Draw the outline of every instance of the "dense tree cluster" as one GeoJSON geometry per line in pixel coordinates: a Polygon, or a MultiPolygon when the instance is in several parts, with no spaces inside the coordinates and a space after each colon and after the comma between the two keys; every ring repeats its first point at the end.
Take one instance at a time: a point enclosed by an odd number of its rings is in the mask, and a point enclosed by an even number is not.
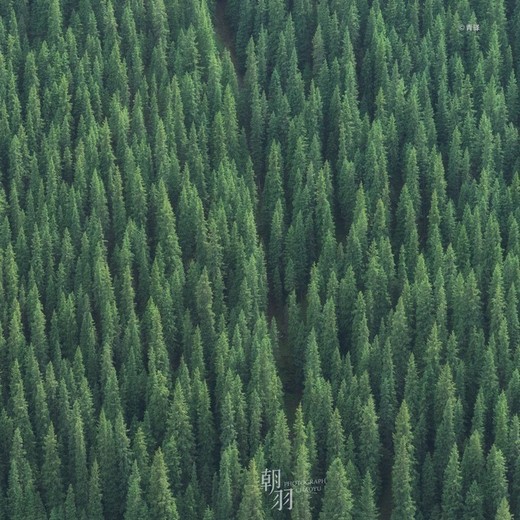
{"type": "Polygon", "coordinates": [[[520,91],[520,0],[68,0],[2,0],[0,14],[0,520],[116,520],[334,520],[471,520],[520,518],[520,91]],[[294,494],[292,508],[278,511],[260,484],[263,469],[280,469],[283,481],[328,479],[320,491],[294,494]]]}

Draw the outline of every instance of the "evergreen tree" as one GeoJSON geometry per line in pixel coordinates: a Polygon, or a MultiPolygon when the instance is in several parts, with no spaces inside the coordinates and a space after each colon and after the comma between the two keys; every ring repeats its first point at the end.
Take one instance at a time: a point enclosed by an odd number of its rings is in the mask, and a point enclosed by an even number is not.
{"type": "Polygon", "coordinates": [[[416,505],[413,498],[413,481],[412,483],[414,462],[413,449],[413,440],[410,422],[410,417],[406,401],[403,401],[396,419],[394,435],[394,451],[395,455],[393,468],[392,485],[393,503],[392,518],[396,520],[402,518],[413,518],[416,512],[416,505]]]}
{"type": "Polygon", "coordinates": [[[262,499],[258,483],[259,481],[259,475],[253,458],[250,464],[249,470],[244,483],[244,490],[238,513],[238,520],[246,519],[263,520],[265,516],[262,506],[262,499]]]}
{"type": "Polygon", "coordinates": [[[141,487],[141,477],[139,473],[139,467],[136,462],[134,462],[128,483],[128,491],[126,500],[125,515],[125,520],[136,520],[139,518],[145,518],[148,513],[148,509],[146,505],[141,487]]]}
{"type": "MultiPolygon", "coordinates": [[[[298,409],[300,414],[300,419],[298,422],[298,429],[295,433],[295,449],[293,450],[295,454],[295,458],[292,475],[294,480],[301,483],[308,482],[310,478],[310,464],[307,446],[305,445],[306,435],[303,427],[301,413],[301,409],[298,409]]],[[[293,508],[291,514],[292,520],[310,520],[312,517],[310,499],[308,493],[299,493],[293,500],[293,508]]]]}
{"type": "Polygon", "coordinates": [[[56,436],[52,422],[44,440],[43,452],[42,475],[42,482],[44,502],[49,512],[54,508],[58,508],[62,504],[63,496],[63,486],[61,462],[58,451],[58,445],[56,436]]]}
{"type": "Polygon", "coordinates": [[[346,472],[344,467],[340,459],[335,459],[327,471],[327,483],[325,487],[325,492],[320,515],[320,520],[331,518],[340,518],[348,520],[352,518],[352,497],[346,472]]]}
{"type": "Polygon", "coordinates": [[[371,477],[368,471],[363,479],[362,490],[359,500],[355,502],[354,511],[354,518],[371,520],[375,520],[379,517],[377,507],[375,501],[375,493],[371,477]]]}
{"type": "MultiPolygon", "coordinates": [[[[150,481],[148,494],[150,507],[150,513],[154,518],[161,519],[179,519],[178,515],[175,500],[171,493],[170,489],[163,454],[159,448],[155,453],[150,470],[150,481]]],[[[132,509],[137,506],[136,513],[142,506],[139,499],[131,498],[136,501],[132,505],[132,509]]],[[[136,478],[134,472],[134,479],[136,478]]]]}
{"type": "Polygon", "coordinates": [[[513,516],[510,512],[509,505],[507,499],[503,498],[500,504],[495,517],[496,520],[512,520],[513,516]]]}
{"type": "Polygon", "coordinates": [[[443,518],[450,519],[460,518],[461,514],[460,506],[461,504],[461,496],[460,492],[461,488],[461,479],[459,466],[458,453],[456,446],[454,446],[452,450],[448,464],[445,471],[445,477],[443,483],[442,508],[443,514],[443,518]]]}

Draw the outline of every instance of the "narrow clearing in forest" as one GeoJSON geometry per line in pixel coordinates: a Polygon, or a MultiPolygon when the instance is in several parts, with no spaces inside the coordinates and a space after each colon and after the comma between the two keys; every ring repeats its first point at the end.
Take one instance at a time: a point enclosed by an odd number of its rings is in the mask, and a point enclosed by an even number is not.
{"type": "Polygon", "coordinates": [[[295,367],[295,355],[292,351],[288,337],[288,326],[285,308],[281,308],[273,302],[269,302],[268,319],[275,319],[278,330],[279,341],[276,350],[275,355],[278,371],[283,387],[283,393],[284,405],[289,426],[293,426],[296,410],[302,398],[303,390],[303,384],[295,367]]]}
{"type": "MultiPolygon", "coordinates": [[[[289,425],[293,424],[295,414],[297,407],[301,400],[303,387],[303,382],[298,380],[298,374],[294,367],[294,354],[291,350],[287,337],[287,322],[285,309],[280,307],[272,302],[270,302],[268,312],[269,319],[275,319],[279,333],[279,344],[276,350],[275,356],[278,368],[278,372],[282,382],[283,388],[284,405],[289,425]]],[[[226,12],[227,2],[224,0],[217,0],[215,10],[215,18],[214,22],[217,41],[220,45],[229,51],[237,76],[240,86],[243,79],[237,59],[235,45],[235,38],[226,12]]]]}
{"type": "Polygon", "coordinates": [[[242,76],[236,55],[235,42],[235,38],[226,12],[227,8],[227,2],[224,0],[217,0],[215,8],[215,32],[217,37],[217,41],[225,48],[229,51],[237,76],[239,83],[243,80],[242,76]]]}

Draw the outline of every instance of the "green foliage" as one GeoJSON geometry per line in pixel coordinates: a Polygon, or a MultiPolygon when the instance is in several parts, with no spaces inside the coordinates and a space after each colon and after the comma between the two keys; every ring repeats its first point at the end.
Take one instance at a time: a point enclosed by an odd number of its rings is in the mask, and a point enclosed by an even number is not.
{"type": "Polygon", "coordinates": [[[392,473],[392,485],[393,503],[392,518],[398,519],[403,518],[413,518],[416,512],[416,506],[413,496],[413,473],[414,465],[413,442],[409,413],[406,401],[403,401],[399,412],[396,419],[394,435],[394,463],[392,473]]]}
{"type": "Polygon", "coordinates": [[[352,518],[352,498],[346,471],[340,459],[335,459],[332,463],[327,473],[327,481],[322,508],[320,515],[320,520],[339,518],[349,520],[352,518]]]}
{"type": "Polygon", "coordinates": [[[150,472],[150,481],[148,494],[150,507],[150,513],[152,517],[159,519],[171,519],[175,520],[179,518],[178,515],[175,500],[170,491],[164,458],[160,449],[155,453],[150,472]]]}
{"type": "Polygon", "coordinates": [[[0,1],[0,482],[0,518],[71,520],[168,518],[230,520],[257,518],[329,519],[432,518],[473,520],[520,518],[520,327],[518,303],[520,296],[520,148],[519,143],[520,4],[514,0],[343,2],[336,0],[173,0],[129,1],[0,1]],[[280,469],[282,482],[328,479],[321,490],[293,493],[293,510],[274,511],[260,480],[264,469],[280,469]]]}
{"type": "Polygon", "coordinates": [[[265,516],[262,504],[261,489],[258,484],[259,480],[259,476],[254,459],[251,462],[248,473],[245,480],[243,496],[238,513],[238,520],[264,520],[265,516]]]}

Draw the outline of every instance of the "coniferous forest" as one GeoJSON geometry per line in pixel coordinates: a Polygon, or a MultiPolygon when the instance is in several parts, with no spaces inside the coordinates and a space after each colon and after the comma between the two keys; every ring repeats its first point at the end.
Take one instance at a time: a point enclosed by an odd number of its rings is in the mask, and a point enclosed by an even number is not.
{"type": "Polygon", "coordinates": [[[0,0],[0,520],[520,520],[520,0],[0,0]]]}

